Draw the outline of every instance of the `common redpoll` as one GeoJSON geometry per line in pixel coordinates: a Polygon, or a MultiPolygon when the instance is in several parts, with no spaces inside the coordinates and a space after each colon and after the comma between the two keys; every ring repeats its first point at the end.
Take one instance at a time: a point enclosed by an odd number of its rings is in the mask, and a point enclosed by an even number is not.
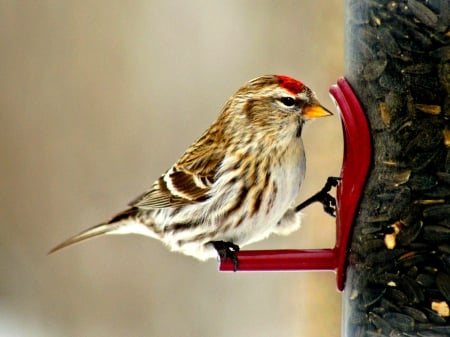
{"type": "Polygon", "coordinates": [[[305,172],[305,156],[301,135],[304,123],[310,119],[331,115],[319,102],[313,92],[301,82],[286,76],[268,75],[251,80],[230,97],[218,118],[166,173],[156,180],[149,190],[130,203],[128,209],[116,215],[110,220],[88,229],[68,239],[52,249],[50,253],[84,240],[106,234],[140,234],[161,240],[173,251],[178,251],[202,260],[219,255],[222,259],[231,257],[237,269],[237,260],[234,253],[240,247],[263,239],[273,233],[286,235],[300,228],[300,219],[298,208],[291,208],[300,188],[305,172]]]}

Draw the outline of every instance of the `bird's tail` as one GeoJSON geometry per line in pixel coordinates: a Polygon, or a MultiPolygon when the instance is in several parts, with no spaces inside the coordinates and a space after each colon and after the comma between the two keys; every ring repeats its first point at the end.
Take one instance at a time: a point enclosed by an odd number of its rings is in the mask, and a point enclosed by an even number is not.
{"type": "Polygon", "coordinates": [[[80,233],[69,238],[61,243],[50,250],[48,254],[50,254],[69,246],[92,238],[108,234],[113,234],[118,233],[125,223],[132,219],[137,213],[137,208],[132,207],[116,215],[109,221],[95,226],[83,231],[80,233]]]}

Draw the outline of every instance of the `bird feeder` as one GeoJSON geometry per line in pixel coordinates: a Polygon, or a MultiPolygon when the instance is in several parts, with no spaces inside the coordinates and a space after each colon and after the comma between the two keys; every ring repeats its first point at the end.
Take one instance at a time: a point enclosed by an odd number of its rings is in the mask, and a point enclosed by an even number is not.
{"type": "MultiPolygon", "coordinates": [[[[337,187],[336,227],[337,235],[335,248],[313,250],[243,251],[238,254],[242,270],[336,270],[338,290],[343,290],[343,337],[386,336],[450,336],[450,27],[450,1],[443,0],[346,0],[345,79],[341,79],[330,91],[340,111],[344,133],[344,157],[340,183],[337,187]]],[[[233,266],[226,261],[220,265],[220,270],[232,270],[233,266]]]]}
{"type": "Polygon", "coordinates": [[[350,241],[344,296],[343,327],[344,336],[450,336],[450,111],[450,2],[446,0],[432,0],[372,1],[346,0],[346,12],[345,75],[359,99],[369,121],[373,148],[372,164],[359,206],[359,211],[354,220],[352,237],[350,241]]]}

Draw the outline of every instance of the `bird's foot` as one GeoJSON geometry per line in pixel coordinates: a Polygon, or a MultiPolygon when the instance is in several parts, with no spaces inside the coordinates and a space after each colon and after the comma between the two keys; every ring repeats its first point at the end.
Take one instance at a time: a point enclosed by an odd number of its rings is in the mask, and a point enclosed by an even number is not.
{"type": "Polygon", "coordinates": [[[210,242],[216,250],[222,263],[228,259],[230,259],[234,266],[234,271],[236,272],[237,271],[239,267],[239,263],[238,258],[236,255],[237,252],[239,252],[240,248],[239,246],[231,242],[225,241],[212,241],[210,242]]]}
{"type": "Polygon", "coordinates": [[[327,181],[324,187],[317,193],[302,203],[295,207],[295,211],[297,212],[315,202],[320,202],[323,206],[325,212],[330,215],[334,217],[336,216],[336,199],[331,195],[329,193],[332,188],[337,186],[341,178],[337,177],[328,177],[327,181]]]}

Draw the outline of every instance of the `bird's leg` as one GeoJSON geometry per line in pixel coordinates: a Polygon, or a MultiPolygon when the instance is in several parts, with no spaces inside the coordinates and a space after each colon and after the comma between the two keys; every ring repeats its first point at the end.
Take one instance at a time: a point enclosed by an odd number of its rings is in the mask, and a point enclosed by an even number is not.
{"type": "Polygon", "coordinates": [[[324,187],[317,193],[312,196],[302,203],[295,207],[295,213],[315,202],[320,202],[323,206],[326,213],[334,217],[336,216],[335,211],[336,213],[336,200],[333,196],[328,193],[332,188],[332,187],[336,187],[338,183],[341,178],[337,177],[328,177],[327,181],[324,187]]]}
{"type": "Polygon", "coordinates": [[[230,259],[234,266],[234,269],[235,273],[238,269],[239,265],[238,257],[236,256],[236,252],[239,252],[240,248],[239,246],[231,242],[225,241],[212,241],[210,242],[216,250],[222,262],[227,261],[225,260],[230,259]]]}

